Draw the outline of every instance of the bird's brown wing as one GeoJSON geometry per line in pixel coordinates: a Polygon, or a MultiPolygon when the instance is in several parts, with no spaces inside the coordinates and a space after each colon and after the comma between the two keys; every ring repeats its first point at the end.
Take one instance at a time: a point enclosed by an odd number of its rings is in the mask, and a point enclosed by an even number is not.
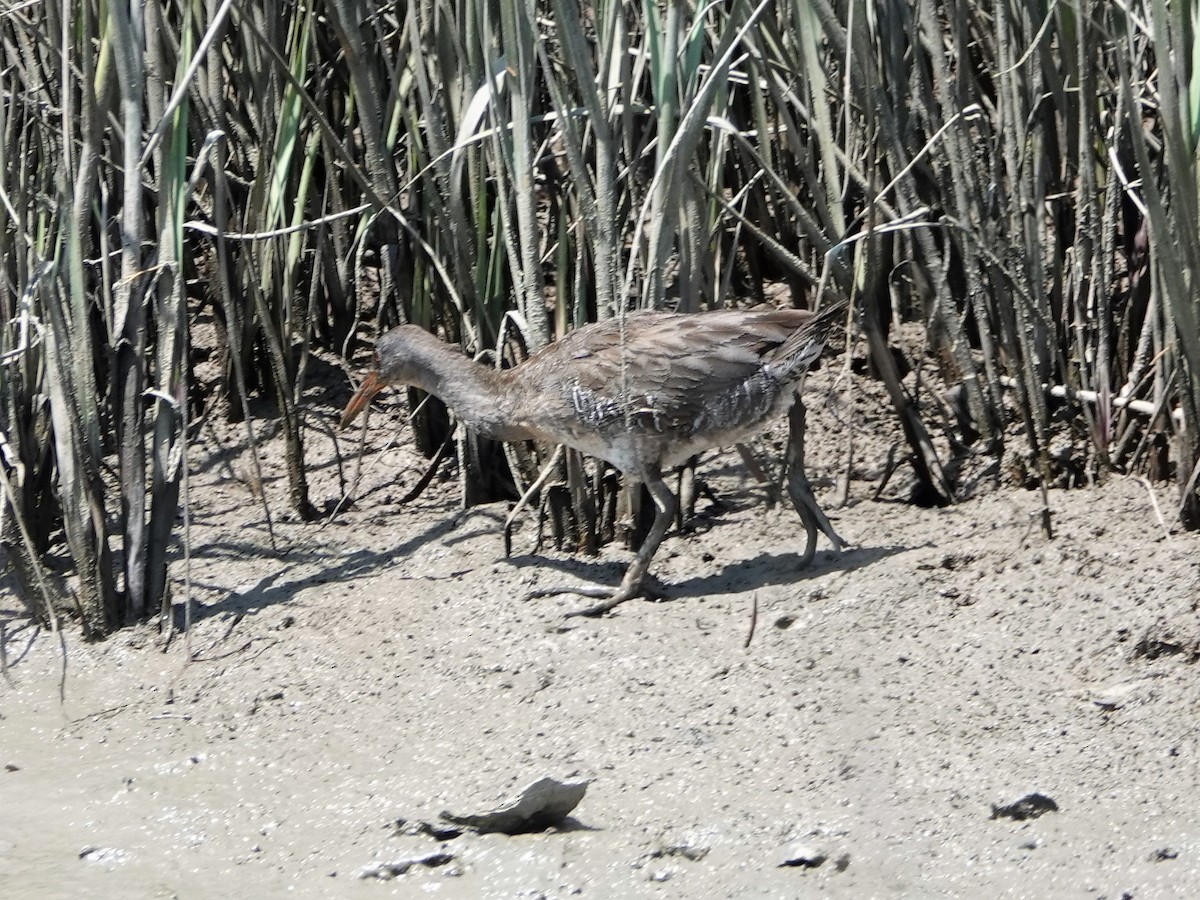
{"type": "Polygon", "coordinates": [[[642,431],[671,432],[684,438],[700,431],[735,428],[766,414],[779,394],[780,385],[764,367],[798,329],[803,329],[814,317],[806,311],[762,309],[688,314],[650,312],[628,315],[623,328],[615,319],[574,331],[542,353],[554,353],[559,385],[565,387],[582,426],[601,428],[625,424],[642,431]]]}

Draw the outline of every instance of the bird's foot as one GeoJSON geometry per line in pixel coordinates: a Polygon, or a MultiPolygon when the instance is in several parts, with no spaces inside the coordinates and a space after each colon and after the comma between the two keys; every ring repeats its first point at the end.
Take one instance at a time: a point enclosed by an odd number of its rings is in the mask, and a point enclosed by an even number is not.
{"type": "Polygon", "coordinates": [[[622,584],[615,592],[610,588],[598,585],[588,586],[558,586],[535,589],[525,596],[529,599],[540,598],[565,594],[572,594],[602,601],[585,608],[568,612],[564,617],[599,617],[627,600],[642,597],[654,601],[666,599],[666,594],[661,584],[653,577],[646,577],[640,584],[630,585],[622,584]]]}

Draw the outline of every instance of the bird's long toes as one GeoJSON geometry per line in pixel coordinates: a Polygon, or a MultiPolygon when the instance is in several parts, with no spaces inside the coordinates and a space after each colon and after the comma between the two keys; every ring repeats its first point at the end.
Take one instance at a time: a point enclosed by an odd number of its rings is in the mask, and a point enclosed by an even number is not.
{"type": "Polygon", "coordinates": [[[526,600],[571,594],[591,598],[606,599],[612,596],[612,589],[604,586],[575,586],[562,585],[558,586],[546,587],[533,589],[524,596],[526,600]]]}
{"type": "MultiPolygon", "coordinates": [[[[667,597],[662,585],[652,577],[646,577],[640,584],[632,586],[623,586],[610,595],[606,592],[601,602],[582,609],[566,613],[564,617],[598,617],[610,611],[627,600],[634,599],[640,597],[655,602],[663,600],[667,597]]],[[[590,593],[583,596],[598,596],[590,593]]]]}
{"type": "Polygon", "coordinates": [[[606,613],[627,600],[640,597],[656,602],[668,598],[662,584],[652,577],[646,577],[638,585],[622,585],[615,590],[611,588],[597,585],[557,586],[537,588],[532,590],[525,595],[526,600],[571,594],[600,601],[583,609],[573,610],[564,614],[565,618],[582,617],[597,617],[606,613]]]}
{"type": "Polygon", "coordinates": [[[601,602],[581,609],[568,612],[564,614],[564,618],[583,617],[598,617],[608,612],[628,599],[632,599],[632,595],[619,591],[611,596],[607,596],[601,602]]]}
{"type": "Polygon", "coordinates": [[[564,617],[595,617],[601,615],[633,595],[619,589],[614,593],[612,588],[596,585],[594,586],[558,586],[538,588],[531,591],[524,598],[528,600],[568,594],[599,600],[600,602],[580,610],[574,610],[566,613],[564,617]]]}

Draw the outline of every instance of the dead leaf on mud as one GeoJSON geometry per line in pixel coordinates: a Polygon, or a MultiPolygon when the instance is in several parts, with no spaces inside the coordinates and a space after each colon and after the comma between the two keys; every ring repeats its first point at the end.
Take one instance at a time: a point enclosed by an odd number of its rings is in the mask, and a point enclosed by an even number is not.
{"type": "Polygon", "coordinates": [[[1147,701],[1144,692],[1145,686],[1143,680],[1115,683],[1095,688],[1089,695],[1090,702],[1094,705],[1107,712],[1115,711],[1130,705],[1135,705],[1147,701]]]}
{"type": "Polygon", "coordinates": [[[490,811],[472,814],[461,814],[444,811],[439,816],[444,820],[473,830],[480,834],[498,832],[512,835],[540,831],[561,823],[574,809],[584,797],[589,781],[561,782],[551,777],[544,777],[526,786],[513,801],[490,811]]]}

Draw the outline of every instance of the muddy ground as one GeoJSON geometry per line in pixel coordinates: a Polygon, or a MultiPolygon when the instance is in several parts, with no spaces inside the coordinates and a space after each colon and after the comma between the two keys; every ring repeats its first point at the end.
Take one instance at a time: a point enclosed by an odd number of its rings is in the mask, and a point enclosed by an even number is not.
{"type": "MultiPolygon", "coordinates": [[[[1127,478],[1049,495],[1055,539],[1039,531],[1040,494],[999,484],[982,462],[972,498],[948,509],[903,504],[903,477],[874,499],[894,436],[880,402],[839,402],[810,386],[810,470],[822,501],[851,549],[836,555],[825,542],[811,568],[797,570],[802,538],[791,510],[764,508],[764,494],[732,452],[710,455],[699,470],[726,508],[701,501],[695,530],[668,536],[654,566],[670,598],[626,603],[604,619],[563,619],[579,598],[523,599],[531,587],[617,579],[630,554],[612,547],[593,560],[532,546],[532,516],[523,515],[513,559],[502,556],[503,503],[461,511],[452,465],[411,505],[396,503],[423,466],[404,437],[387,449],[406,404],[395,394],[373,415],[358,502],[331,523],[305,524],[283,514],[287,494],[276,440],[265,434],[264,487],[276,515],[273,553],[241,431],[209,423],[192,452],[191,631],[168,642],[149,624],[89,646],[68,631],[65,663],[55,638],[28,625],[13,594],[0,594],[8,673],[0,689],[0,880],[4,897],[352,897],[543,898],[590,897],[1192,897],[1200,887],[1200,698],[1197,537],[1162,526],[1146,484],[1127,478]],[[585,798],[559,827],[533,834],[428,836],[412,823],[491,806],[542,776],[590,781],[585,798]],[[856,436],[846,505],[835,506],[851,430],[856,436]],[[425,858],[391,880],[359,877],[386,864],[425,858]],[[1034,792],[1045,798],[1006,812],[1005,804],[1034,792]]],[[[353,459],[339,467],[327,433],[347,386],[314,416],[308,452],[317,504],[335,502],[353,459]]],[[[1174,488],[1156,487],[1156,502],[1169,517],[1174,488]]],[[[176,597],[185,596],[183,559],[174,566],[176,597]]]]}

